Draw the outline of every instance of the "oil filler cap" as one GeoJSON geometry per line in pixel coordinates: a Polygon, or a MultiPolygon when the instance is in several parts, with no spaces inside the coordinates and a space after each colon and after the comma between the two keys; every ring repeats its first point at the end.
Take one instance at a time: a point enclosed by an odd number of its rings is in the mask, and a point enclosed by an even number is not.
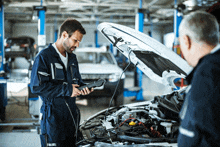
{"type": "Polygon", "coordinates": [[[137,125],[136,124],[136,123],[132,121],[128,124],[131,126],[137,125]]]}

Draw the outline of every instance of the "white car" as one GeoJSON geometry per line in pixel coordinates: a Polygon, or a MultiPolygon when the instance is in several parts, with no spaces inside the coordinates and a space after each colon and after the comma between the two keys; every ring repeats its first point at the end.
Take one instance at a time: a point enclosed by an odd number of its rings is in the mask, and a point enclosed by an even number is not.
{"type": "Polygon", "coordinates": [[[161,43],[142,33],[133,29],[121,25],[110,23],[103,23],[98,26],[98,30],[123,54],[146,75],[151,79],[161,84],[169,90],[169,94],[161,96],[157,96],[151,101],[130,104],[118,107],[112,107],[102,111],[92,116],[86,120],[79,126],[84,138],[83,142],[85,146],[109,146],[113,147],[124,146],[138,147],[167,146],[177,147],[177,140],[179,124],[179,119],[178,115],[184,100],[182,93],[184,93],[185,89],[178,91],[173,91],[173,88],[175,88],[174,79],[179,78],[184,78],[192,69],[185,60],[171,50],[167,48],[161,43]]]}
{"type": "Polygon", "coordinates": [[[113,95],[114,91],[116,90],[114,98],[114,105],[118,106],[123,104],[123,98],[124,83],[125,75],[122,70],[118,65],[113,55],[110,51],[108,51],[106,47],[96,48],[87,47],[85,48],[78,48],[72,53],[76,54],[79,65],[79,70],[82,78],[85,83],[92,83],[99,80],[99,79],[103,79],[106,81],[104,85],[100,87],[96,87],[94,91],[94,92],[87,96],[85,97],[100,97],[104,98],[105,97],[110,100],[110,99],[113,95]],[[117,90],[116,88],[117,85],[117,90]]]}

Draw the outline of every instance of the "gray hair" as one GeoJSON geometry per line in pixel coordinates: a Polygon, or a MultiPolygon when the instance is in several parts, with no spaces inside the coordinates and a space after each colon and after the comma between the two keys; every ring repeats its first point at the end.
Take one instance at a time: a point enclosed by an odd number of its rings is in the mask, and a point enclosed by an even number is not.
{"type": "Polygon", "coordinates": [[[215,17],[212,15],[206,12],[200,11],[194,11],[196,12],[192,12],[184,17],[179,27],[179,36],[185,35],[189,36],[192,40],[198,43],[204,43],[212,45],[217,45],[219,42],[219,26],[217,21],[215,17]]]}

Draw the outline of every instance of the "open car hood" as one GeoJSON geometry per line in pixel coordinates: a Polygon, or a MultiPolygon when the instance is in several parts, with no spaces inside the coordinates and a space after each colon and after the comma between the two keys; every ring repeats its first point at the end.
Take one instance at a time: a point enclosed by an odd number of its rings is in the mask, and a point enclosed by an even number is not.
{"type": "Polygon", "coordinates": [[[130,58],[131,62],[135,65],[146,75],[151,79],[157,82],[162,84],[168,88],[175,88],[174,79],[179,78],[185,78],[188,73],[193,69],[187,62],[174,52],[156,40],[150,37],[145,34],[131,28],[122,25],[111,23],[105,23],[105,22],[98,25],[98,29],[105,37],[108,40],[124,55],[128,58],[130,58]]]}

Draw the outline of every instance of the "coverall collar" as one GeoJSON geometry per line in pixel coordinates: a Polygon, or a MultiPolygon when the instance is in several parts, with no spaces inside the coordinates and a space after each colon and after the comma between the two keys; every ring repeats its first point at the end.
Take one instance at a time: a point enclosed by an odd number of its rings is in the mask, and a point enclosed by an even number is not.
{"type": "Polygon", "coordinates": [[[201,58],[196,66],[190,73],[186,78],[187,83],[188,85],[192,83],[191,82],[193,77],[193,75],[199,65],[203,60],[207,55],[208,57],[208,55],[213,54],[217,52],[220,52],[220,44],[218,44],[210,53],[205,56],[201,58]]]}
{"type": "Polygon", "coordinates": [[[59,57],[59,55],[56,51],[51,42],[48,47],[50,50],[52,55],[58,57],[59,57]]]}
{"type": "MultiPolygon", "coordinates": [[[[51,42],[48,47],[50,50],[51,54],[59,59],[59,60],[63,65],[64,66],[63,62],[61,60],[59,55],[53,46],[51,42]]],[[[68,57],[68,63],[67,67],[73,63],[73,60],[71,60],[72,55],[76,55],[73,53],[68,53],[67,51],[68,57]]]]}
{"type": "Polygon", "coordinates": [[[220,49],[220,44],[219,44],[214,48],[212,49],[211,53],[214,53],[220,49]]]}

